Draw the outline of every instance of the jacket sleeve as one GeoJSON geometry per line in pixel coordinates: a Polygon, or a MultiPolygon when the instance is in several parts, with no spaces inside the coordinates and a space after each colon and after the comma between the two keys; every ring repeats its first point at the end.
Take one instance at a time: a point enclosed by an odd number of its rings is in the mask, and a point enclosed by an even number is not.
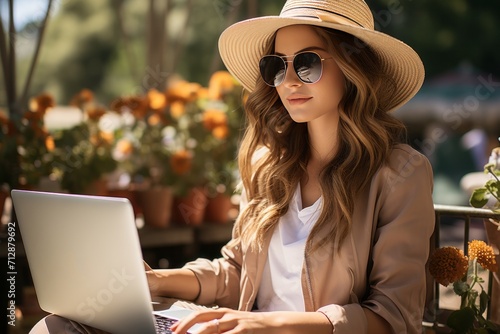
{"type": "Polygon", "coordinates": [[[374,230],[371,251],[372,266],[368,273],[368,284],[366,296],[357,304],[350,304],[342,306],[334,305],[327,306],[319,310],[328,317],[334,326],[334,334],[353,333],[367,333],[368,330],[363,308],[369,309],[386,320],[396,334],[405,333],[413,334],[421,333],[421,328],[425,303],[426,277],[425,265],[429,254],[429,241],[434,229],[435,217],[432,196],[433,179],[431,166],[424,156],[412,149],[396,148],[397,153],[392,155],[388,166],[382,168],[373,178],[370,190],[378,192],[374,215],[374,230]]]}
{"type": "MultiPolygon", "coordinates": [[[[240,285],[241,269],[243,257],[241,250],[240,240],[237,229],[233,228],[232,239],[221,249],[222,257],[212,260],[201,258],[188,263],[183,267],[194,272],[200,284],[200,292],[197,298],[194,302],[201,305],[215,305],[237,309],[238,307],[240,292],[240,285]]],[[[240,204],[240,213],[246,207],[247,203],[244,190],[243,191],[240,204]]]]}

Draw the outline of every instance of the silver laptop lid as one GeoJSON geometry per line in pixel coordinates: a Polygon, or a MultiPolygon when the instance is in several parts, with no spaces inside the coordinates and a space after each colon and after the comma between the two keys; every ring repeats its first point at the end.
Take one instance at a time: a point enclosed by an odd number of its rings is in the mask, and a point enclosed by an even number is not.
{"type": "Polygon", "coordinates": [[[40,306],[44,310],[113,333],[155,333],[151,302],[132,206],[127,199],[12,190],[12,198],[26,254],[40,306]]]}

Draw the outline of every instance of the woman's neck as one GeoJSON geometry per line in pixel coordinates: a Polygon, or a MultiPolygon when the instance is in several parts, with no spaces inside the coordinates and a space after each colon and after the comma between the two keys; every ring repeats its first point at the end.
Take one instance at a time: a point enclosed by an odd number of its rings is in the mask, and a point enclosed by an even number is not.
{"type": "Polygon", "coordinates": [[[338,149],[338,145],[337,126],[332,127],[332,124],[323,125],[325,124],[313,124],[309,123],[308,126],[309,139],[310,151],[310,161],[324,166],[334,157],[338,149]]]}

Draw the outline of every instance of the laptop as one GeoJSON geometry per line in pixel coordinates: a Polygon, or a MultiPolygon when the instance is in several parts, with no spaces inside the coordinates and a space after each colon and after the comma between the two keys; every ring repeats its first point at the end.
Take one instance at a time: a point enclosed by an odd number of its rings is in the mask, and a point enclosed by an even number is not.
{"type": "MultiPolygon", "coordinates": [[[[180,307],[172,307],[166,310],[158,311],[154,310],[147,282],[139,239],[132,207],[128,199],[122,198],[91,196],[18,190],[12,190],[11,195],[33,282],[40,306],[43,310],[114,334],[143,333],[160,333],[158,326],[159,319],[164,319],[168,322],[187,316],[192,310],[180,307]]],[[[196,331],[196,325],[189,330],[196,331]]],[[[162,333],[171,333],[167,330],[162,333]]]]}

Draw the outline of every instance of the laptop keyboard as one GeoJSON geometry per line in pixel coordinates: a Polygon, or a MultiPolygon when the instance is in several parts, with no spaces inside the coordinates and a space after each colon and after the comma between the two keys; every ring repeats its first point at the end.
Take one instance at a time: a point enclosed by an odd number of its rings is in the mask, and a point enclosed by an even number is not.
{"type": "Polygon", "coordinates": [[[164,316],[155,315],[156,325],[156,333],[159,334],[171,334],[172,332],[170,328],[176,321],[176,320],[164,317],[164,316]]]}

